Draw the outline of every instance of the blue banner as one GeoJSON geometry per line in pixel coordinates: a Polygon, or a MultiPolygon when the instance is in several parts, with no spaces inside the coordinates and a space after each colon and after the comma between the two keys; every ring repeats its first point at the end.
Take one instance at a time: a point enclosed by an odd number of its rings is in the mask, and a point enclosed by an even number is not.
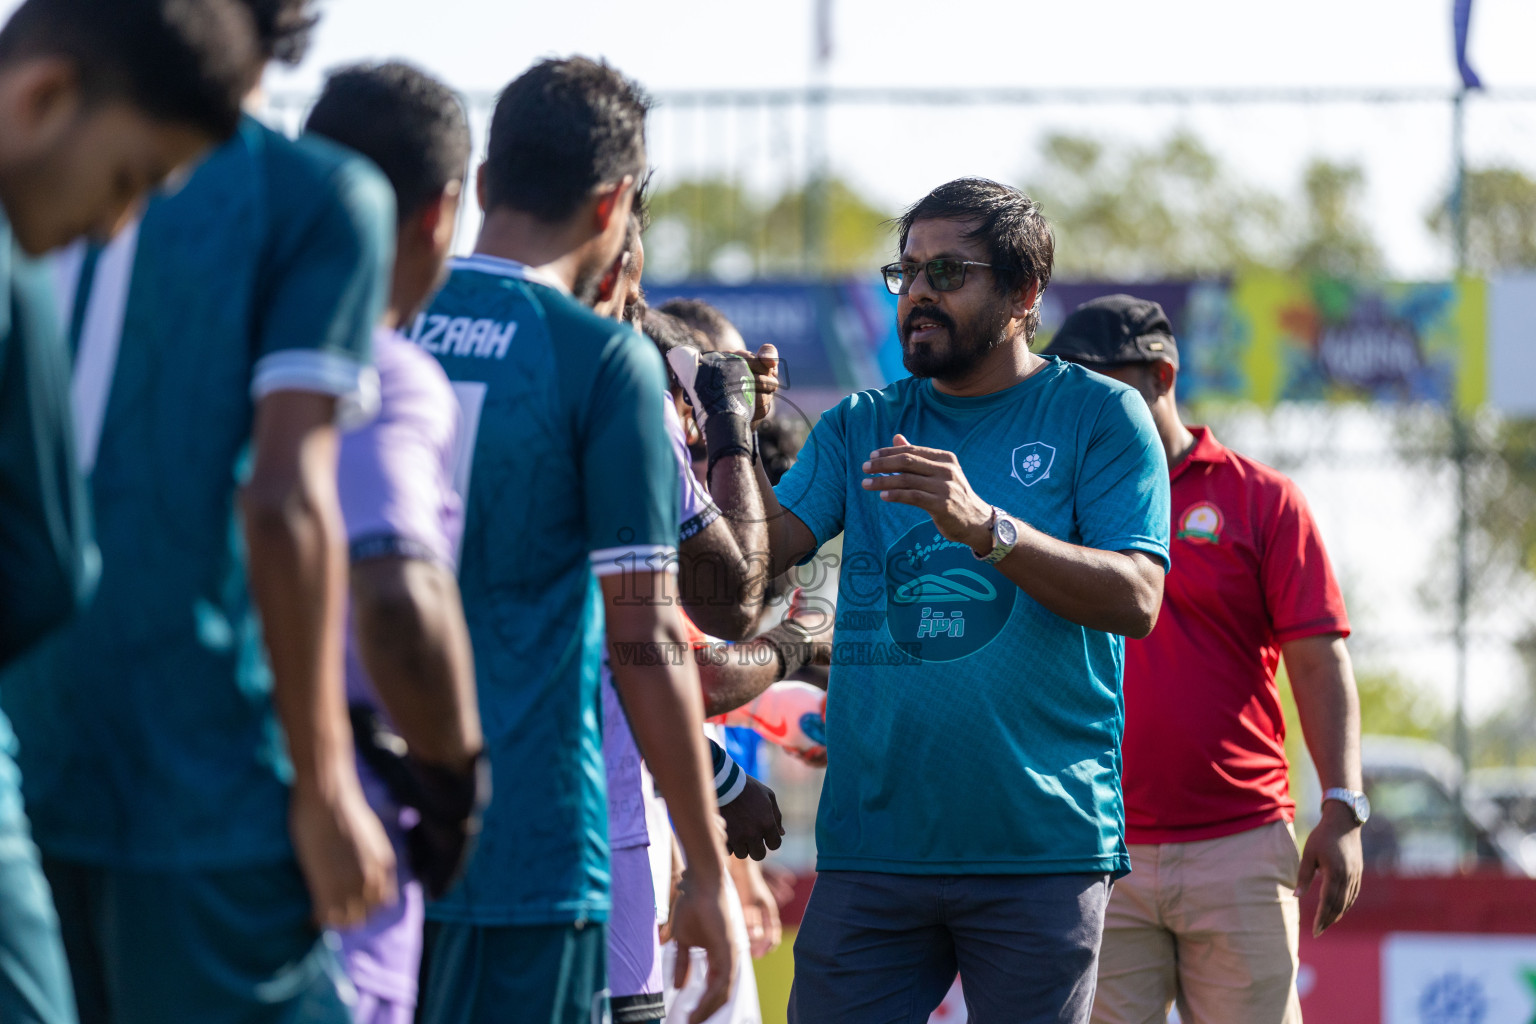
{"type": "Polygon", "coordinates": [[[1453,20],[1457,66],[1465,89],[1472,90],[1483,88],[1480,78],[1470,64],[1467,55],[1469,28],[1472,0],[1455,0],[1453,10],[1453,20]]]}

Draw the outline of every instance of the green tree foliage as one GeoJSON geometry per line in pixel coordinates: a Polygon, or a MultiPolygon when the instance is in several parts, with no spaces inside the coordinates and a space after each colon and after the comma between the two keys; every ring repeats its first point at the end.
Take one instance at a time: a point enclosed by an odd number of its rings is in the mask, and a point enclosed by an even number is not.
{"type": "Polygon", "coordinates": [[[1356,679],[1361,709],[1362,732],[1369,734],[1404,736],[1443,742],[1447,739],[1450,719],[1447,709],[1433,696],[1411,681],[1394,672],[1373,672],[1361,671],[1356,679]]]}
{"type": "Polygon", "coordinates": [[[1194,134],[1180,132],[1153,146],[1116,148],[1082,135],[1052,134],[1041,146],[1039,169],[1027,187],[1040,200],[1057,236],[1056,271],[1062,277],[1113,278],[1123,280],[1226,274],[1248,265],[1275,261],[1280,251],[1274,241],[1283,234],[1284,204],[1274,196],[1241,181],[1194,134]]]}
{"type": "MultiPolygon", "coordinates": [[[[1536,179],[1513,167],[1488,167],[1468,171],[1465,183],[1464,203],[1467,243],[1467,267],[1472,272],[1486,274],[1508,269],[1536,267],[1536,179]]],[[[1455,248],[1455,228],[1452,216],[1452,195],[1448,194],[1427,214],[1426,222],[1431,231],[1449,247],[1455,248]]]]}
{"type": "Polygon", "coordinates": [[[765,198],[755,195],[736,183],[716,179],[684,181],[658,192],[650,202],[655,225],[680,231],[686,246],[675,256],[675,265],[661,268],[665,274],[711,277],[723,253],[748,260],[751,276],[786,276],[813,273],[873,275],[874,268],[892,258],[891,213],[878,207],[844,180],[833,177],[822,184],[818,193],[826,215],[820,240],[807,244],[806,187],[765,198]]]}
{"type": "Polygon", "coordinates": [[[1490,766],[1536,766],[1536,628],[1515,644],[1524,665],[1526,684],[1525,688],[1490,717],[1476,725],[1473,736],[1474,764],[1490,766]]]}
{"type": "MultiPolygon", "coordinates": [[[[1042,140],[1036,170],[1025,187],[1042,202],[1057,238],[1056,272],[1059,277],[1131,280],[1226,274],[1260,264],[1334,276],[1375,276],[1381,272],[1382,256],[1359,211],[1366,181],[1359,166],[1315,160],[1306,168],[1297,197],[1289,200],[1240,179],[1194,134],[1181,132],[1147,146],[1115,146],[1087,136],[1057,133],[1042,140]]],[[[714,276],[724,261],[746,276],[775,277],[810,274],[866,274],[893,256],[892,213],[835,176],[812,195],[802,188],[764,197],[726,179],[685,180],[660,191],[651,199],[655,223],[673,245],[660,247],[658,271],[667,276],[714,276]],[[807,240],[807,202],[818,197],[825,214],[820,239],[807,240]]]]}
{"type": "Polygon", "coordinates": [[[1304,204],[1303,232],[1289,259],[1290,269],[1297,272],[1339,278],[1373,278],[1382,275],[1383,256],[1359,210],[1365,184],[1365,174],[1358,165],[1336,163],[1322,159],[1313,159],[1304,171],[1302,185],[1304,204]]]}
{"type": "MultiPolygon", "coordinates": [[[[1431,694],[1394,672],[1357,671],[1356,680],[1360,702],[1362,734],[1402,736],[1447,743],[1450,737],[1450,716],[1447,709],[1431,694]]],[[[1300,780],[1312,777],[1300,768],[1310,760],[1292,689],[1282,663],[1279,680],[1282,711],[1286,726],[1285,749],[1291,772],[1291,795],[1298,800],[1321,798],[1318,792],[1302,793],[1300,780]]]]}

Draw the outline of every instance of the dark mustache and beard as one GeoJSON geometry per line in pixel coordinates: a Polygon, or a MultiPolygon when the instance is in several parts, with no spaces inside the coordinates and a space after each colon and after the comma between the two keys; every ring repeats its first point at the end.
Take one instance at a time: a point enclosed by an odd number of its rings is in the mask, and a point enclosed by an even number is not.
{"type": "Polygon", "coordinates": [[[1000,305],[995,309],[987,309],[962,325],[947,313],[933,306],[914,308],[899,326],[904,366],[914,377],[948,380],[967,376],[985,356],[1008,340],[1007,326],[1009,318],[1006,306],[1000,305]],[[927,320],[943,328],[948,336],[947,340],[914,345],[911,340],[915,322],[927,320]]]}

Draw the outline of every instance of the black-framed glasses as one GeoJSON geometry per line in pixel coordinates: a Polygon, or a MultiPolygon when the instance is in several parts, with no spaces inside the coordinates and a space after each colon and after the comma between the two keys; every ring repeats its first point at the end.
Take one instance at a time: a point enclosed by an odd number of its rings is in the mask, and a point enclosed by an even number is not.
{"type": "Polygon", "coordinates": [[[925,272],[929,285],[937,291],[946,292],[958,289],[964,285],[967,268],[971,266],[991,268],[995,265],[978,262],[948,258],[939,258],[922,263],[910,262],[900,262],[887,265],[880,269],[887,288],[892,294],[900,295],[907,292],[920,270],[925,272]]]}

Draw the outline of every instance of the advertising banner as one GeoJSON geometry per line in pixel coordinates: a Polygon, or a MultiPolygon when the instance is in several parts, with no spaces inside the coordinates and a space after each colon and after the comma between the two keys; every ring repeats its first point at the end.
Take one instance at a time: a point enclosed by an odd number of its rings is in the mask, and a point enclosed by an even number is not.
{"type": "MultiPolygon", "coordinates": [[[[1472,278],[1426,283],[1358,283],[1257,272],[1236,277],[1231,292],[1232,326],[1223,339],[1219,362],[1236,365],[1238,389],[1229,396],[1267,406],[1284,401],[1362,400],[1380,402],[1423,402],[1472,409],[1482,405],[1486,396],[1487,289],[1483,281],[1472,278]]],[[[1202,366],[1213,353],[1202,352],[1202,366]]]]}
{"type": "MultiPolygon", "coordinates": [[[[1271,406],[1284,402],[1427,403],[1470,410],[1490,403],[1512,415],[1536,415],[1536,390],[1526,386],[1536,368],[1536,276],[1426,282],[1351,282],[1254,270],[1223,280],[1143,282],[1052,282],[1045,295],[1035,349],[1042,351],[1066,316],[1081,303],[1108,294],[1127,293],[1159,302],[1168,314],[1181,352],[1180,397],[1187,401],[1216,400],[1271,406]]],[[[649,289],[653,305],[679,295],[701,298],[720,307],[734,321],[751,349],[770,341],[782,354],[788,386],[818,412],[848,392],[883,385],[905,376],[896,326],[897,300],[876,280],[851,279],[833,282],[780,282],[732,286],[710,283],[684,283],[649,289]]]]}
{"type": "Polygon", "coordinates": [[[1212,399],[1272,406],[1281,402],[1332,401],[1419,402],[1475,408],[1485,402],[1488,301],[1485,283],[1473,278],[1427,283],[1360,283],[1256,271],[1239,274],[1230,281],[1161,282],[1146,284],[1053,284],[1047,293],[1038,351],[1071,309],[1093,297],[1121,292],[1160,302],[1173,325],[1181,356],[1179,391],[1182,400],[1212,399]]]}
{"type": "Polygon", "coordinates": [[[1383,1024],[1527,1024],[1536,1020],[1536,937],[1428,933],[1396,933],[1388,936],[1382,946],[1383,1024]]]}

